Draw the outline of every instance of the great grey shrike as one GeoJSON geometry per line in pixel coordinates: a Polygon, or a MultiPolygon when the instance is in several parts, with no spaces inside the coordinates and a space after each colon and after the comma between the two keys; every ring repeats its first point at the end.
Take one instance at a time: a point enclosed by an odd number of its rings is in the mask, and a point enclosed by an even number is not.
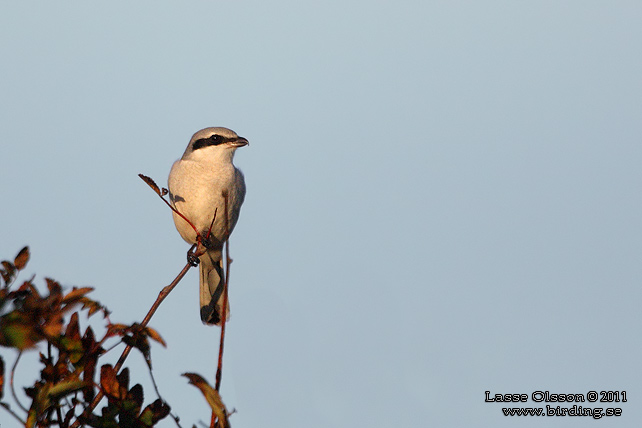
{"type": "MultiPolygon", "coordinates": [[[[234,154],[237,148],[247,145],[248,141],[231,130],[223,127],[209,127],[196,132],[192,137],[182,157],[173,164],[168,179],[169,195],[172,206],[187,218],[196,228],[202,237],[206,237],[211,226],[211,233],[208,240],[207,250],[200,258],[200,315],[203,323],[221,325],[223,297],[222,253],[223,245],[236,225],[246,190],[243,173],[233,165],[234,154]],[[228,228],[226,225],[223,192],[228,192],[228,228]]],[[[193,228],[183,219],[173,212],[173,217],[176,228],[183,239],[190,244],[197,243],[197,235],[193,228]]],[[[228,304],[225,313],[230,313],[228,304]]]]}

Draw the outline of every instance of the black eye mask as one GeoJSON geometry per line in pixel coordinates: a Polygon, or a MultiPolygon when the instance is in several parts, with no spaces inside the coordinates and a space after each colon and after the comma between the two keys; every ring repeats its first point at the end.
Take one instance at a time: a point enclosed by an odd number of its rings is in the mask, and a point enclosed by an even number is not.
{"type": "Polygon", "coordinates": [[[214,146],[222,144],[229,140],[224,137],[218,134],[214,134],[208,138],[204,138],[194,141],[192,147],[193,151],[205,147],[210,146],[214,146]]]}

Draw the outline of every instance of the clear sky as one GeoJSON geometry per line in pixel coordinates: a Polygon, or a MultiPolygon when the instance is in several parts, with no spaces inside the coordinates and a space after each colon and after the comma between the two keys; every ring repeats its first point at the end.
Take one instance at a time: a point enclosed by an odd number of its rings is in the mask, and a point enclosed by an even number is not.
{"type": "MultiPolygon", "coordinates": [[[[194,132],[206,126],[227,126],[251,141],[236,153],[235,163],[245,172],[248,194],[232,239],[231,305],[222,392],[235,427],[509,427],[560,426],[637,427],[642,419],[642,310],[642,201],[642,3],[635,1],[317,1],[225,2],[10,2],[0,4],[0,259],[11,258],[26,244],[33,257],[22,278],[51,276],[67,286],[95,286],[93,296],[113,310],[113,322],[139,321],[158,293],[184,265],[187,246],[175,231],[169,210],[136,175],[143,172],[165,186],[168,172],[194,132]],[[484,403],[485,390],[497,393],[627,391],[628,403],[582,403],[592,407],[622,407],[622,416],[592,421],[578,417],[503,417],[500,403],[484,403]]],[[[209,417],[206,402],[180,373],[196,371],[213,382],[219,330],[200,324],[196,272],[192,270],[151,321],[170,347],[153,346],[152,355],[159,388],[186,426],[209,417]]],[[[148,402],[155,399],[146,372],[140,372],[148,402]]],[[[133,353],[127,364],[141,370],[143,358],[133,353]]],[[[529,399],[524,408],[570,403],[534,403],[529,399]]],[[[35,365],[27,359],[21,367],[23,377],[35,365]]],[[[0,412],[3,428],[13,423],[8,414],[0,412]]],[[[15,355],[3,348],[0,353],[11,363],[15,355]]]]}

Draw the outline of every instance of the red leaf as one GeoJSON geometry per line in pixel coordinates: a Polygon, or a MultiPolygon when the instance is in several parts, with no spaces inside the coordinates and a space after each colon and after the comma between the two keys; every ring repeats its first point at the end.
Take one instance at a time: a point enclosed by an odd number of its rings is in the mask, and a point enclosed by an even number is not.
{"type": "Polygon", "coordinates": [[[138,174],[139,177],[160,196],[162,196],[161,191],[158,186],[154,181],[153,179],[149,177],[142,174],[138,174]]]}

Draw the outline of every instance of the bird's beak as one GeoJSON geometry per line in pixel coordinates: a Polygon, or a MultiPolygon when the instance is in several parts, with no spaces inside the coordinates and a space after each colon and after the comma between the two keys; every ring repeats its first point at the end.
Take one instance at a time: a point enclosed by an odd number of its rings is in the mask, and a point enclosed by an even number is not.
{"type": "Polygon", "coordinates": [[[228,143],[235,147],[242,147],[248,145],[250,145],[249,144],[248,140],[242,137],[238,137],[238,138],[228,143]]]}

